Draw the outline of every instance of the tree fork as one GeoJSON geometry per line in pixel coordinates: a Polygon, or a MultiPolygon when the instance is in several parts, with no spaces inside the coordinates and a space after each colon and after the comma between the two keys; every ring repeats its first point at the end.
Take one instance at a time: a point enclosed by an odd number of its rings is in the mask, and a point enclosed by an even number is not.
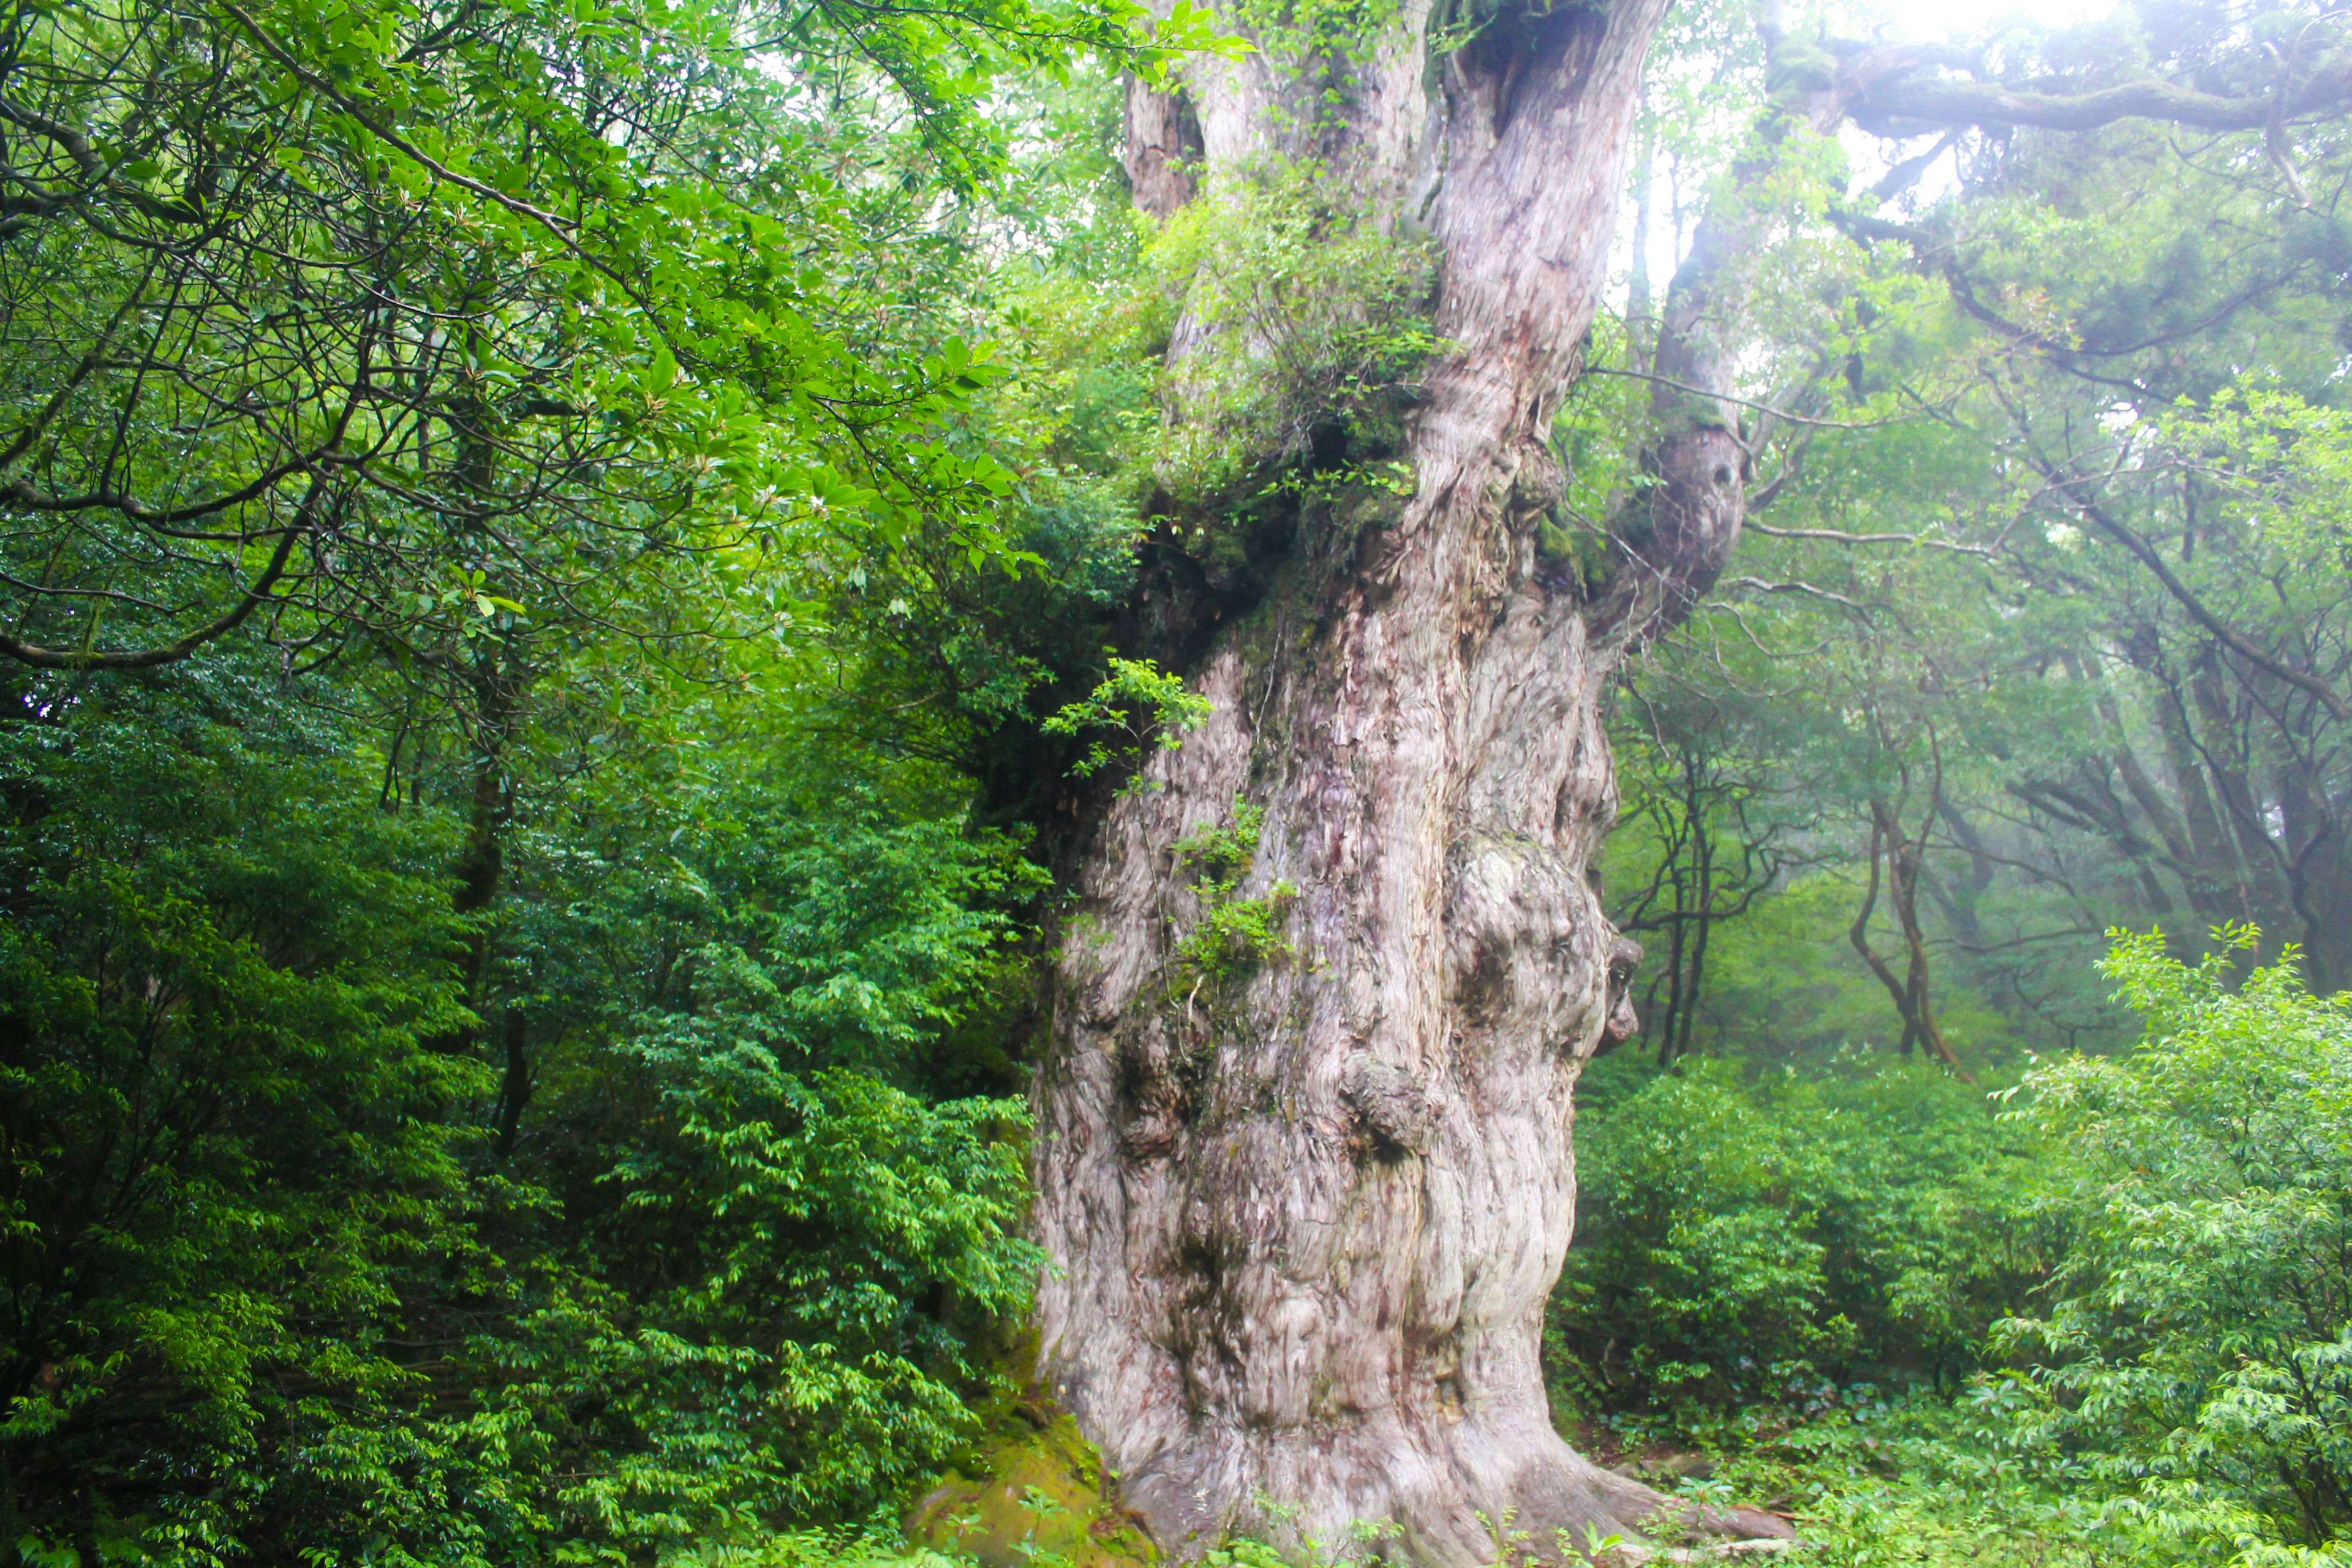
{"type": "MultiPolygon", "coordinates": [[[[1191,194],[1165,159],[1171,128],[1197,129],[1207,185],[1268,155],[1311,159],[1336,198],[1394,232],[1425,226],[1439,252],[1434,331],[1445,345],[1403,430],[1410,495],[1367,484],[1302,500],[1294,551],[1262,603],[1219,624],[1188,674],[1215,712],[1180,749],[1156,752],[1082,834],[1036,1089],[1036,1225],[1055,1264],[1040,1285],[1041,1378],[1079,1419],[1164,1549],[1190,1556],[1235,1528],[1294,1533],[1341,1551],[1369,1524],[1372,1549],[1451,1568],[1513,1552],[1581,1559],[1586,1530],[1634,1532],[1673,1503],[1575,1455],[1551,1426],[1538,1358],[1542,1313],[1574,1226],[1570,1090],[1604,1034],[1622,1035],[1632,954],[1601,912],[1591,865],[1616,808],[1600,704],[1622,653],[1673,620],[1719,569],[1742,515],[1737,436],[1703,427],[1662,456],[1654,507],[1616,540],[1612,567],[1590,589],[1538,555],[1538,527],[1561,492],[1544,439],[1599,300],[1643,59],[1664,0],[1495,12],[1460,49],[1443,52],[1425,0],[1409,0],[1324,113],[1328,68],[1303,88],[1256,57],[1191,66],[1181,106],[1131,89],[1137,196],[1154,207],[1191,194]],[[1279,939],[1210,958],[1202,922],[1245,904],[1279,939]],[[1240,860],[1205,886],[1197,847],[1213,830],[1240,860]]],[[[1787,1533],[1778,1520],[1750,1513],[1700,1521],[1743,1533],[1787,1533]]]]}

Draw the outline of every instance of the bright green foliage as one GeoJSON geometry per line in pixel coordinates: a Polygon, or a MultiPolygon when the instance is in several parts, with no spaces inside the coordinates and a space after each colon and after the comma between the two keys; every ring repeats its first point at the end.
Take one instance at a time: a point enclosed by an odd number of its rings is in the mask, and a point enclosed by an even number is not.
{"type": "Polygon", "coordinates": [[[1044,1405],[1033,1394],[1008,1391],[983,1410],[987,1424],[982,1435],[920,1498],[905,1521],[909,1541],[999,1563],[1017,1558],[1044,1568],[1140,1568],[1161,1556],[1123,1508],[1116,1476],[1107,1473],[1100,1454],[1084,1438],[1073,1415],[1044,1405]]]}
{"type": "Polygon", "coordinates": [[[1248,972],[1290,951],[1282,937],[1282,921],[1287,907],[1296,896],[1295,885],[1280,881],[1262,899],[1221,898],[1204,906],[1197,922],[1179,944],[1174,957],[1181,972],[1214,979],[1248,972]]]}
{"type": "Polygon", "coordinates": [[[2011,1191],[2030,1166],[2015,1132],[1997,1126],[1982,1096],[1923,1066],[1905,1068],[1846,1056],[1814,1076],[1780,1067],[1747,1082],[1733,1063],[1696,1063],[1649,1077],[1629,1058],[1604,1062],[1590,1075],[1577,1127],[1583,1215],[1550,1320],[1561,1393],[1576,1410],[1727,1436],[1767,1410],[1801,1411],[1832,1402],[1856,1378],[1925,1379],[1950,1389],[1978,1366],[1984,1331],[2041,1271],[2035,1232],[2012,1214],[2011,1191]]]}
{"type": "Polygon", "coordinates": [[[1149,740],[1163,750],[1181,746],[1183,734],[1204,724],[1213,708],[1208,700],[1188,690],[1181,678],[1161,672],[1154,661],[1113,658],[1109,661],[1111,674],[1083,700],[1066,705],[1039,726],[1045,733],[1076,736],[1089,731],[1110,731],[1125,736],[1123,742],[1097,737],[1070,770],[1074,777],[1089,777],[1118,762],[1131,760],[1149,740]]]}
{"type": "Polygon", "coordinates": [[[904,190],[846,184],[824,171],[856,160],[966,184],[995,162],[973,108],[995,70],[1056,68],[1073,47],[1120,42],[1123,17],[1023,5],[770,17],[725,6],[204,5],[183,11],[132,2],[36,7],[5,35],[11,96],[56,132],[26,137],[36,183],[54,195],[10,216],[0,258],[0,448],[27,521],[9,535],[16,635],[67,666],[88,655],[183,657],[269,598],[266,637],[300,657],[366,630],[408,654],[461,664],[498,634],[617,620],[655,646],[773,626],[769,596],[733,602],[746,573],[843,529],[898,538],[925,522],[982,554],[1004,550],[986,506],[1010,481],[1001,464],[942,440],[936,423],[994,374],[983,350],[887,326],[892,285],[938,272],[952,254],[917,241],[896,273],[827,272],[819,259],[862,232],[887,239],[909,226],[904,190]],[[844,87],[870,105],[896,87],[914,114],[910,140],[841,109],[844,87]],[[806,66],[848,50],[879,73],[821,86],[806,66]],[[801,68],[764,69],[756,52],[782,48],[801,68]]]}
{"type": "MultiPolygon", "coordinates": [[[[1269,72],[1294,88],[1310,83],[1322,89],[1319,108],[1343,111],[1348,100],[1344,88],[1352,70],[1370,62],[1381,43],[1393,42],[1397,23],[1405,19],[1405,10],[1392,0],[1243,0],[1230,11],[1247,28],[1255,49],[1265,58],[1269,72]]],[[[1316,110],[1308,110],[1309,121],[1319,122],[1316,110]]]]}
{"type": "MultiPolygon", "coordinates": [[[[2052,1172],[2044,1204],[2074,1237],[2054,1277],[2048,1306],[2002,1326],[2001,1342],[2037,1360],[2035,1429],[2075,1455],[2138,1526],[2246,1565],[2343,1561],[2352,1514],[2352,1011],[2339,999],[2313,999],[2288,963],[2257,970],[2237,985],[2229,952],[2187,967],[2147,936],[2121,938],[2104,966],[2147,1023],[2146,1037],[2125,1058],[2072,1058],[2030,1075],[2025,1118],[2069,1153],[2052,1172]]],[[[2242,930],[2226,945],[2242,953],[2257,941],[2242,930]]]]}
{"type": "Polygon", "coordinates": [[[1202,983],[1244,974],[1290,951],[1282,935],[1282,922],[1297,892],[1294,883],[1279,880],[1259,898],[1236,898],[1236,891],[1254,868],[1265,810],[1236,801],[1231,824],[1223,827],[1204,827],[1179,840],[1173,847],[1179,865],[1192,873],[1200,911],[1194,923],[1177,944],[1171,959],[1171,994],[1194,992],[1202,983]]]}
{"type": "Polygon", "coordinates": [[[1195,874],[1198,885],[1211,897],[1231,892],[1254,864],[1264,823],[1265,809],[1237,800],[1230,825],[1221,827],[1205,826],[1179,839],[1172,848],[1179,865],[1195,874]]]}
{"type": "Polygon", "coordinates": [[[1346,433],[1368,458],[1387,455],[1420,367],[1438,346],[1428,321],[1435,259],[1423,241],[1382,233],[1362,214],[1335,205],[1336,186],[1309,165],[1269,166],[1251,173],[1225,172],[1215,188],[1175,215],[1151,244],[1151,259],[1165,277],[1184,286],[1187,308],[1207,333],[1180,362],[1168,392],[1176,414],[1163,433],[1159,464],[1171,489],[1191,499],[1215,497],[1267,465],[1295,464],[1316,455],[1318,430],[1346,433]]]}
{"type": "Polygon", "coordinates": [[[1011,927],[1003,907],[1037,890],[1042,879],[1005,838],[967,836],[950,823],[899,816],[884,802],[841,780],[831,801],[764,772],[741,784],[735,818],[695,823],[676,843],[667,874],[630,896],[629,920],[647,900],[669,952],[633,978],[650,986],[635,1025],[646,1059],[694,1060],[705,1073],[724,1058],[771,1061],[790,1069],[845,1068],[904,1082],[919,1076],[918,1046],[979,1000],[1011,927]]]}
{"type": "Polygon", "coordinates": [[[558,1279],[502,1342],[481,1346],[484,1374],[513,1414],[541,1424],[544,1441],[596,1468],[554,1483],[553,1509],[572,1530],[621,1542],[692,1537],[737,1521],[824,1517],[884,1498],[952,1448],[969,1428],[962,1399],[978,1370],[965,1353],[969,1330],[1024,1304],[1037,1259],[1016,1234],[1024,1187],[1018,1151],[1003,1137],[1025,1119],[1019,1101],[970,1100],[935,1104],[842,1069],[800,1077],[738,1060],[662,1075],[656,1051],[651,1073],[614,1084],[659,1095],[657,1108],[605,1177],[616,1205],[596,1224],[593,1277],[558,1279]],[[944,1291],[971,1315],[961,1331],[921,1309],[944,1291]]]}
{"type": "Polygon", "coordinates": [[[2051,1563],[2309,1565],[2345,1561],[2346,1412],[2352,1407],[2352,1280],[2343,1238],[2352,1230],[2352,1016],[2342,1000],[2313,998],[2290,965],[2246,968],[2260,938],[2244,929],[2219,932],[2215,954],[2188,965],[2153,936],[2120,936],[2102,967],[2147,1025],[2143,1040],[2123,1056],[2074,1055],[2038,1066],[2002,1098],[2019,1107],[1991,1124],[1973,1095],[1925,1074],[1818,1082],[1775,1073],[1745,1086],[1727,1068],[1692,1064],[1627,1090],[1608,1081],[1579,1132],[1590,1209],[1555,1311],[1553,1343],[1577,1355],[1568,1392],[1626,1436],[1695,1436],[1735,1456],[1713,1483],[1725,1497],[1786,1497],[1825,1563],[1841,1565],[2000,1560],[2051,1563]],[[1877,1391],[1932,1371],[1938,1385],[1891,1399],[1877,1391]],[[1710,1412],[1699,1401],[1717,1390],[1737,1403],[1710,1412]]]}
{"type": "Polygon", "coordinates": [[[2117,1531],[2101,1520],[2095,1504],[2080,1493],[2080,1475],[2064,1458],[2017,1442],[2014,1419],[2021,1396],[2018,1379],[1980,1382],[1957,1401],[1925,1393],[1888,1399],[1864,1388],[1800,1423],[1759,1422],[1750,1446],[1725,1458],[1705,1482],[1685,1482],[1675,1489],[1704,1502],[1754,1500],[1795,1516],[1810,1561],[1830,1568],[1977,1568],[1988,1563],[2026,1568],[2152,1568],[2181,1560],[2158,1543],[2117,1531]]]}

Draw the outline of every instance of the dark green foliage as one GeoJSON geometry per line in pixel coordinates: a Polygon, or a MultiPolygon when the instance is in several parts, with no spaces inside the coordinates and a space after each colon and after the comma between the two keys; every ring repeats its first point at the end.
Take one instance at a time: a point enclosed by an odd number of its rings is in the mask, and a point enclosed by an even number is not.
{"type": "MultiPolygon", "coordinates": [[[[2127,1057],[2068,1060],[2032,1075],[2030,1117],[2069,1157],[2050,1172],[2042,1204],[2073,1238],[2045,1303],[2001,1327],[2000,1342],[2036,1363],[2031,1431],[2072,1453],[2137,1522],[2193,1547],[2231,1543],[2273,1562],[2352,1536],[2352,1004],[2312,998],[2290,967],[2259,969],[2239,985],[2226,952],[2190,968],[2168,956],[2157,938],[2122,941],[2103,965],[2147,1022],[2146,1037],[2127,1057]]],[[[2246,931],[2231,945],[2252,952],[2258,939],[2246,931]]]]}
{"type": "Polygon", "coordinates": [[[448,899],[455,826],[440,813],[382,812],[342,731],[233,669],[171,688],[111,679],[4,729],[0,977],[9,1416],[0,1434],[12,1531],[68,1542],[117,1536],[171,1560],[375,1547],[441,1560],[511,1557],[537,1540],[646,1542],[765,1510],[803,1516],[863,1504],[958,1436],[970,1331],[1022,1300],[1034,1260],[1010,1231],[1020,1206],[1016,1105],[984,1099],[935,1104],[871,1073],[914,1083],[921,1052],[986,981],[1005,920],[981,907],[1020,885],[1003,852],[852,799],[824,818],[770,805],[671,858],[698,899],[688,921],[619,910],[604,929],[690,942],[697,973],[603,1026],[549,1093],[559,1125],[601,1105],[600,1133],[565,1150],[578,1184],[539,1187],[528,1164],[499,1165],[476,1111],[497,1089],[483,1061],[445,1047],[463,1028],[459,965],[471,932],[448,899]]]}
{"type": "MultiPolygon", "coordinates": [[[[1038,880],[1015,838],[971,828],[971,775],[1060,776],[1032,689],[1087,684],[1131,571],[1133,506],[1110,474],[1136,369],[1033,420],[969,331],[986,181],[1012,173],[994,99],[1005,72],[1083,107],[1108,90],[1049,89],[1087,51],[1152,68],[1122,4],[851,9],[76,4],[0,25],[10,119],[0,156],[0,497],[16,674],[0,681],[0,1261],[5,1261],[0,1555],[463,1563],[630,1560],[867,1512],[966,1436],[992,1340],[1024,1305],[1039,1260],[1023,1237],[1019,939],[1038,880]],[[118,124],[143,138],[77,172],[73,135],[118,124]],[[73,202],[18,197],[95,179],[73,202]]],[[[1197,16],[1158,35],[1171,49],[1201,40],[1197,16]]]]}
{"type": "Polygon", "coordinates": [[[1653,1077],[1623,1057],[1596,1068],[1578,1122],[1582,1215],[1549,1327],[1562,1393],[1582,1412],[1720,1432],[1734,1408],[1818,1408],[1855,1380],[1924,1381],[1950,1390],[1978,1366],[1985,1331],[2042,1271],[2034,1229],[2011,1213],[2013,1189],[2032,1165],[2017,1130],[1998,1125],[1983,1096],[1929,1068],[1843,1057],[1817,1074],[1776,1068],[1748,1079],[1729,1062],[1693,1062],[1653,1077]]]}
{"type": "Polygon", "coordinates": [[[12,1531],[54,1541],[108,1538],[175,1562],[325,1550],[463,1562],[534,1557],[559,1542],[593,1553],[868,1507],[965,1436],[975,1338],[1024,1303],[1038,1259],[1021,1237],[1020,1101],[929,1098],[950,1026],[990,997],[1014,900],[1031,883],[1007,848],[854,793],[819,804],[765,775],[738,783],[741,810],[655,847],[657,821],[637,820],[569,910],[546,908],[534,963],[564,990],[509,1005],[570,1012],[572,1027],[545,1053],[530,1131],[500,1151],[498,1077],[471,1052],[455,1051],[467,924],[448,911],[452,825],[437,813],[382,812],[338,733],[251,687],[220,682],[194,704],[134,685],[100,685],[79,700],[71,722],[10,725],[0,1023],[5,1041],[10,1418],[0,1433],[12,1531]],[[236,700],[238,724],[205,716],[236,700]]]}
{"type": "Polygon", "coordinates": [[[18,1530],[147,1513],[159,1535],[198,1545],[239,1515],[274,1532],[334,1499],[247,1469],[257,1450],[322,1445],[414,1398],[409,1305],[443,1266],[465,1272],[478,1262],[462,1231],[467,1130],[446,1114],[486,1086],[480,1064],[425,1048],[459,1017],[445,823],[378,814],[331,733],[292,725],[265,685],[231,672],[177,695],[123,681],[87,689],[65,714],[0,727],[9,815],[0,827],[7,918],[0,926],[0,1125],[5,1128],[6,1419],[0,1443],[18,1530]]]}
{"type": "MultiPolygon", "coordinates": [[[[1014,182],[1005,78],[1088,114],[1117,73],[1069,86],[1085,55],[1146,71],[1206,36],[1189,7],[1144,37],[1124,0],[919,7],[69,3],[0,20],[0,507],[7,522],[0,674],[0,1254],[10,1310],[0,1344],[0,1555],[196,1563],[635,1561],[868,1512],[968,1434],[986,1346],[1024,1304],[1039,1260],[1023,1237],[1020,943],[1038,880],[1015,837],[972,827],[973,784],[1061,777],[1033,689],[1087,685],[1131,571],[1133,506],[1111,473],[1135,366],[1035,418],[970,331],[996,314],[978,282],[991,181],[1014,182]]],[[[1020,216],[1037,248],[1083,248],[1052,205],[1020,216]]]]}

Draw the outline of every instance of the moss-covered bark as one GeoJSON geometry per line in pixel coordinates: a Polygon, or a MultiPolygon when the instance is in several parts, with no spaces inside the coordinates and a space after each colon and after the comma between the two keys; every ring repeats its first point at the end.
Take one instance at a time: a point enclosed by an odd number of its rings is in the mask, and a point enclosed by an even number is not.
{"type": "MultiPolygon", "coordinates": [[[[1235,1527],[1454,1565],[1492,1561],[1502,1520],[1539,1556],[1575,1555],[1584,1530],[1631,1531],[1664,1504],[1648,1488],[1586,1464],[1552,1430],[1537,1362],[1540,1315],[1574,1224],[1570,1100],[1580,1068],[1621,1006],[1625,952],[1593,894],[1589,868],[1615,809],[1600,705],[1618,657],[1710,578],[1738,526],[1738,476],[1712,458],[1674,481],[1678,510],[1617,550],[1598,590],[1538,548],[1561,479],[1544,442],[1598,299],[1636,84],[1659,0],[1495,12],[1464,42],[1410,3],[1372,29],[1358,60],[1282,61],[1278,48],[1196,69],[1186,91],[1202,138],[1208,195],[1276,162],[1317,183],[1334,233],[1422,235],[1436,253],[1433,357],[1393,398],[1234,426],[1309,432],[1270,460],[1293,462],[1282,562],[1223,597],[1202,585],[1236,569],[1209,549],[1153,576],[1143,616],[1215,711],[1179,749],[1157,753],[1090,828],[1076,857],[1073,937],[1062,949],[1034,1161],[1040,1232],[1056,1261],[1041,1291],[1044,1380],[1097,1444],[1162,1550],[1188,1556],[1235,1527]],[[1202,963],[1202,932],[1226,910],[1254,911],[1249,962],[1202,963]],[[1245,820],[1255,843],[1203,882],[1199,847],[1245,820]]],[[[1171,419],[1214,420],[1204,392],[1234,380],[1185,371],[1182,356],[1254,353],[1248,332],[1198,298],[1173,336],[1171,419]]],[[[1169,547],[1265,531],[1265,489],[1247,485],[1230,520],[1196,496],[1169,547]]]]}

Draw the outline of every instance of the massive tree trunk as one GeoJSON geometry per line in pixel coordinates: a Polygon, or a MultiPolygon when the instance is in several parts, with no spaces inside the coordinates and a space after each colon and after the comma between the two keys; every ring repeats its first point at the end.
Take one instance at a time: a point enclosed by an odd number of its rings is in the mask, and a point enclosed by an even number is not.
{"type": "MultiPolygon", "coordinates": [[[[1626,951],[1597,906],[1589,870],[1615,805],[1599,707],[1615,663],[1711,584],[1741,524],[1746,448],[1727,405],[1722,277],[1736,236],[1701,237],[1663,312],[1649,480],[1595,561],[1574,565],[1538,548],[1560,481],[1543,440],[1597,302],[1643,58],[1664,0],[1388,2],[1398,8],[1350,60],[1251,58],[1192,67],[1181,94],[1133,89],[1128,159],[1139,205],[1161,216],[1270,154],[1315,170],[1339,208],[1393,234],[1428,234],[1440,252],[1434,325],[1445,343],[1401,434],[1406,495],[1332,474],[1294,488],[1286,554],[1261,592],[1218,593],[1217,569],[1171,557],[1143,618],[1216,709],[1205,728],[1152,759],[1083,837],[1037,1092],[1036,1218],[1055,1263],[1041,1288],[1042,1373],[1121,1477],[1127,1500],[1179,1554],[1234,1527],[1268,1528],[1345,1550],[1351,1524],[1394,1526],[1389,1547],[1433,1565],[1570,1554],[1587,1527],[1635,1531],[1662,1500],[1577,1458],[1551,1429],[1537,1360],[1541,1313],[1572,1230],[1571,1089],[1604,1031],[1622,1030],[1626,951]]],[[[2140,114],[2216,131],[2257,130],[2352,104],[2352,65],[2340,60],[2240,100],[2152,79],[2073,95],[1941,72],[1940,50],[1794,41],[1766,5],[1776,105],[1762,142],[1790,126],[2086,128],[2140,114]]],[[[1931,235],[1832,208],[1859,237],[1906,239],[1973,300],[1931,235]]],[[[1215,338],[1213,321],[1180,322],[1172,357],[1215,338]]]]}
{"type": "Polygon", "coordinates": [[[1616,805],[1600,707],[1616,661],[1714,576],[1739,523],[1738,442],[1712,428],[1662,451],[1653,503],[1598,570],[1580,571],[1538,550],[1539,523],[1561,492],[1544,443],[1601,289],[1642,60],[1664,0],[1630,0],[1490,15],[1465,46],[1439,53],[1425,0],[1412,0],[1366,61],[1283,77],[1261,57],[1194,68],[1181,105],[1139,85],[1130,109],[1139,197],[1162,209],[1192,195],[1192,174],[1168,166],[1170,143],[1198,134],[1209,181],[1271,153],[1309,158],[1350,207],[1401,233],[1424,224],[1440,251],[1434,327],[1445,344],[1403,426],[1409,495],[1369,484],[1304,488],[1286,559],[1254,605],[1161,605],[1199,630],[1186,673],[1214,715],[1112,802],[1084,839],[1058,970],[1051,1041],[1037,1075],[1036,1215],[1055,1264],[1041,1288],[1042,1375],[1092,1438],[1163,1547],[1184,1554],[1238,1527],[1346,1545],[1362,1523],[1416,1562],[1452,1565],[1581,1550],[1583,1528],[1635,1530],[1663,1500],[1575,1455],[1552,1428],[1538,1364],[1539,1322],[1575,1218],[1570,1092],[1621,1001],[1631,957],[1597,903],[1591,865],[1616,805]]]}

